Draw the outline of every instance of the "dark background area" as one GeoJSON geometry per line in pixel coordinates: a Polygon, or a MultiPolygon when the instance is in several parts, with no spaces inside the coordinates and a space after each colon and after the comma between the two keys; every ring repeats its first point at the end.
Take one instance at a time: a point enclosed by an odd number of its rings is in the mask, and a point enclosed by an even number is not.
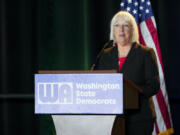
{"type": "MultiPolygon", "coordinates": [[[[34,75],[39,70],[87,70],[95,61],[96,56],[105,43],[109,38],[109,27],[111,18],[120,8],[120,0],[0,0],[0,7],[0,75],[0,135],[7,135],[15,134],[22,135],[36,135],[40,134],[40,125],[43,123],[40,116],[34,114],[34,101],[33,97],[34,91],[34,75]]],[[[179,86],[180,66],[179,60],[180,54],[179,52],[180,48],[179,41],[180,43],[180,2],[173,0],[151,0],[151,2],[157,25],[158,32],[163,61],[166,84],[167,88],[175,132],[175,135],[179,135],[180,131],[179,127],[180,123],[180,90],[179,86]]]]}

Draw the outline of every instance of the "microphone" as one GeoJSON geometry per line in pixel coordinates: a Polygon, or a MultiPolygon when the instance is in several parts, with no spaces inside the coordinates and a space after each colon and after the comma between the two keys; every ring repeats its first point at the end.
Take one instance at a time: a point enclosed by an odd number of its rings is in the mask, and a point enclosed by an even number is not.
{"type": "Polygon", "coordinates": [[[94,70],[96,65],[99,60],[99,59],[102,54],[104,50],[105,49],[113,46],[113,40],[111,40],[106,43],[105,44],[99,53],[96,58],[96,60],[95,64],[94,64],[91,66],[91,70],[94,70]]]}
{"type": "Polygon", "coordinates": [[[105,44],[101,50],[99,54],[98,54],[96,59],[100,59],[99,58],[102,54],[104,49],[108,48],[113,46],[113,40],[108,41],[110,42],[105,43],[105,44]]]}

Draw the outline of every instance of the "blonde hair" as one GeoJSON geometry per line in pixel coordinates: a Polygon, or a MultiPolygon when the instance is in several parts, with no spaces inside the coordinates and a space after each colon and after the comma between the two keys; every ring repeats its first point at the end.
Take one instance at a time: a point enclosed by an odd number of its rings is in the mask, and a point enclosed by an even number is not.
{"type": "Polygon", "coordinates": [[[113,27],[116,22],[117,21],[119,17],[124,16],[122,17],[127,17],[127,21],[131,24],[133,29],[131,30],[133,30],[132,33],[132,37],[131,42],[139,42],[139,36],[137,24],[135,18],[129,13],[125,11],[120,11],[116,13],[113,17],[111,21],[110,28],[110,40],[114,40],[112,41],[116,40],[114,38],[114,31],[113,27]]]}

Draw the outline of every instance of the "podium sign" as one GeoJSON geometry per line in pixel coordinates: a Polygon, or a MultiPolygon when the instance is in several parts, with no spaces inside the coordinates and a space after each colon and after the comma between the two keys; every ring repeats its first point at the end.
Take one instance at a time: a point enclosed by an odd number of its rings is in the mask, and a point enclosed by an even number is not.
{"type": "Polygon", "coordinates": [[[123,81],[122,74],[118,73],[114,74],[114,73],[99,74],[94,74],[35,74],[35,113],[40,114],[123,114],[123,81]]]}

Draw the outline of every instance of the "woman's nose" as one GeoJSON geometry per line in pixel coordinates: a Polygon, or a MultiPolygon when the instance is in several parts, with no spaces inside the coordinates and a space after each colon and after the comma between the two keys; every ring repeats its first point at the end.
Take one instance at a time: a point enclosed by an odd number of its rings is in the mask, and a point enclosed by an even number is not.
{"type": "Polygon", "coordinates": [[[120,31],[124,31],[124,26],[122,25],[120,25],[119,28],[120,31]]]}

